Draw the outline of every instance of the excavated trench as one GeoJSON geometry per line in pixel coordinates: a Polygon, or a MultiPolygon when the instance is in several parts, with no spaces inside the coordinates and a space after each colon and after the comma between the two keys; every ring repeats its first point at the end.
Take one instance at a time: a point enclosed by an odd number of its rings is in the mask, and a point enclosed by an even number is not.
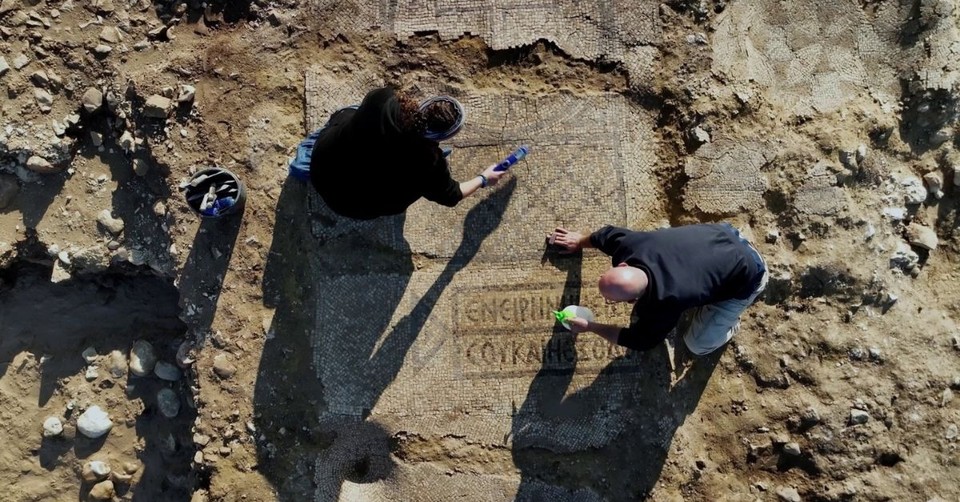
{"type": "Polygon", "coordinates": [[[190,429],[197,415],[193,398],[193,380],[190,367],[171,371],[187,328],[179,318],[179,293],[170,280],[144,274],[105,273],[52,283],[50,266],[19,261],[0,271],[0,400],[13,413],[6,415],[0,436],[8,447],[25,452],[25,463],[41,467],[22,471],[13,498],[22,500],[43,495],[61,499],[85,497],[95,483],[83,481],[79,494],[74,493],[79,482],[66,476],[50,477],[53,472],[68,472],[72,464],[77,474],[87,461],[102,460],[110,464],[117,496],[129,495],[131,500],[187,500],[199,481],[191,466],[196,449],[190,429]],[[107,436],[90,440],[77,431],[77,419],[85,409],[95,405],[107,412],[114,425],[107,436]],[[136,377],[127,365],[134,340],[149,341],[162,368],[136,377]],[[41,438],[41,423],[53,415],[63,422],[63,434],[57,437],[41,438]],[[166,388],[174,392],[176,403],[166,402],[166,414],[161,409],[159,393],[166,388]],[[126,468],[138,467],[129,479],[122,475],[126,468]],[[97,355],[92,359],[87,348],[93,348],[97,355]],[[179,410],[171,417],[171,406],[179,410]]]}

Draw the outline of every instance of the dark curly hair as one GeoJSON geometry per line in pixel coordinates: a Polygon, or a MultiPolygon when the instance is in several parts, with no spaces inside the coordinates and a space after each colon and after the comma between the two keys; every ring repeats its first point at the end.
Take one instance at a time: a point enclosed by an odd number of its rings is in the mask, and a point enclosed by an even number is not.
{"type": "Polygon", "coordinates": [[[427,121],[426,117],[419,109],[419,103],[414,99],[408,95],[397,91],[396,98],[399,104],[398,124],[402,132],[415,135],[423,135],[427,129],[427,121]]]}
{"type": "Polygon", "coordinates": [[[437,132],[447,131],[455,126],[459,117],[457,108],[451,101],[435,101],[428,106],[423,112],[425,116],[427,130],[437,132]]]}
{"type": "Polygon", "coordinates": [[[448,101],[439,101],[432,103],[424,110],[420,111],[418,102],[411,97],[398,91],[396,95],[400,108],[398,120],[398,124],[403,132],[422,136],[427,131],[445,131],[450,129],[458,122],[458,111],[455,105],[448,101]]]}

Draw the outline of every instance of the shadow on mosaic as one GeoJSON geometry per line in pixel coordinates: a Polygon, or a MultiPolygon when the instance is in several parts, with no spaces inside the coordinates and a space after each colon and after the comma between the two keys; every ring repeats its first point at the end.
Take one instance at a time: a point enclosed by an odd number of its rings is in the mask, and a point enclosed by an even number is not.
{"type": "Polygon", "coordinates": [[[300,500],[303,493],[318,493],[321,500],[337,501],[343,480],[364,484],[389,477],[394,467],[390,457],[391,439],[381,426],[367,418],[382,393],[398,374],[407,352],[455,274],[469,264],[486,238],[499,226],[503,211],[517,185],[513,179],[472,208],[463,223],[463,236],[451,228],[451,238],[460,238],[461,244],[439,275],[408,313],[390,327],[414,269],[410,248],[403,236],[404,214],[365,222],[341,219],[324,207],[313,211],[308,200],[316,195],[305,186],[289,179],[281,192],[276,217],[278,222],[264,273],[264,305],[275,309],[261,360],[255,391],[255,420],[260,468],[276,487],[282,500],[300,500]]]}

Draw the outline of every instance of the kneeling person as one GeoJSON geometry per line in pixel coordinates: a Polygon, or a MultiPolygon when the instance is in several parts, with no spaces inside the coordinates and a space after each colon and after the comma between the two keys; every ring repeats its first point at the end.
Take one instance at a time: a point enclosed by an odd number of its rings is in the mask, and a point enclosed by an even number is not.
{"type": "Polygon", "coordinates": [[[732,225],[724,223],[691,225],[646,232],[606,226],[588,235],[559,228],[548,236],[549,242],[569,252],[594,247],[611,256],[613,267],[601,275],[598,286],[601,294],[607,301],[633,303],[630,326],[625,328],[576,318],[570,321],[572,331],[594,331],[610,342],[637,350],[649,350],[664,340],[686,310],[695,309],[692,324],[683,338],[690,351],[697,355],[705,355],[721,347],[729,341],[739,328],[739,316],[765,288],[768,276],[764,260],[750,243],[746,241],[732,225]]]}

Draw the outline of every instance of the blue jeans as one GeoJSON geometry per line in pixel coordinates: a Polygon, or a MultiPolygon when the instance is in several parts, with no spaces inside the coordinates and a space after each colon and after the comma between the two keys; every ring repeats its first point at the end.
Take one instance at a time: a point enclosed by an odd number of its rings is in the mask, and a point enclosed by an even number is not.
{"type": "Polygon", "coordinates": [[[744,299],[731,299],[695,308],[692,321],[683,338],[689,350],[696,355],[705,355],[712,352],[727,343],[739,330],[740,323],[739,318],[741,313],[748,308],[763,291],[768,283],[769,273],[765,262],[762,257],[750,243],[743,238],[737,230],[733,228],[734,232],[739,239],[750,248],[752,257],[761,272],[761,278],[751,295],[744,299]]]}

